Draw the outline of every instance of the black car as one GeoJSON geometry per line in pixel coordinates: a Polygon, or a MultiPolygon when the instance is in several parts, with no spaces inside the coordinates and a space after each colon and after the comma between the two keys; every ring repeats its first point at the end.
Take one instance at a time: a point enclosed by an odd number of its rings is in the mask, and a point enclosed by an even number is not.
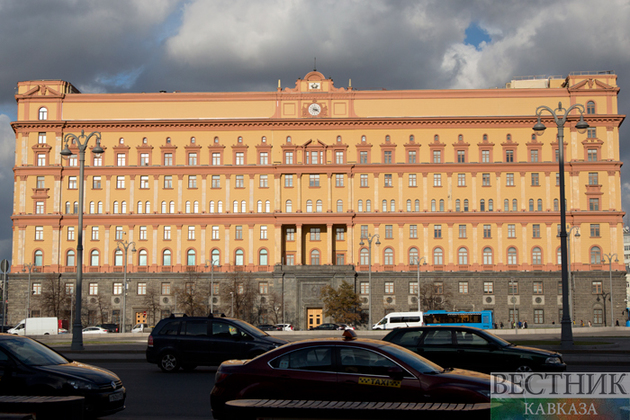
{"type": "Polygon", "coordinates": [[[83,396],[85,400],[84,408],[86,416],[97,417],[115,413],[125,408],[126,390],[118,376],[112,372],[98,367],[72,361],[46,346],[27,337],[0,333],[0,395],[25,395],[44,396],[48,395],[67,396],[83,396]]]}
{"type": "Polygon", "coordinates": [[[181,367],[186,370],[191,370],[198,366],[217,366],[222,362],[229,359],[250,359],[289,342],[288,341],[270,336],[265,332],[242,320],[224,317],[215,317],[211,315],[207,317],[176,317],[172,314],[171,317],[163,319],[155,326],[148,338],[148,346],[146,350],[146,358],[149,363],[155,363],[165,372],[175,372],[181,367]]]}
{"type": "Polygon", "coordinates": [[[115,333],[119,332],[119,329],[118,324],[112,323],[105,323],[107,324],[103,324],[97,325],[100,327],[105,329],[110,333],[115,333]]]}
{"type": "Polygon", "coordinates": [[[308,330],[341,330],[345,329],[345,328],[338,324],[332,323],[324,323],[314,327],[313,327],[308,330]]]}
{"type": "Polygon", "coordinates": [[[282,328],[275,325],[267,324],[263,324],[255,326],[262,331],[280,331],[281,329],[282,328]]]}
{"type": "Polygon", "coordinates": [[[485,330],[473,327],[457,326],[426,326],[395,329],[386,335],[382,340],[399,345],[415,352],[441,366],[473,370],[487,373],[494,372],[512,372],[553,371],[558,372],[566,370],[566,365],[562,359],[562,355],[553,351],[515,345],[485,330]]]}

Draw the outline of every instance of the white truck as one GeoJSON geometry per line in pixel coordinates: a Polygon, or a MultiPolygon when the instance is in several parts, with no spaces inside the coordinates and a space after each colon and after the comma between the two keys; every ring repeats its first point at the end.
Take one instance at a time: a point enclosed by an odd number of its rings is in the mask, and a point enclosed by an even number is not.
{"type": "Polygon", "coordinates": [[[19,335],[57,335],[59,326],[58,318],[54,317],[35,317],[33,318],[27,318],[22,320],[13,328],[6,331],[10,334],[19,335]]]}

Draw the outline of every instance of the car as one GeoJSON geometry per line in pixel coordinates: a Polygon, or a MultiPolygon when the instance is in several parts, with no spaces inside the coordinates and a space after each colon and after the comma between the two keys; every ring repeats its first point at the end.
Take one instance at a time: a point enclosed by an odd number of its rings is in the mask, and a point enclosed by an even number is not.
{"type": "Polygon", "coordinates": [[[279,330],[284,331],[292,331],[294,330],[294,326],[292,324],[286,323],[282,323],[280,324],[276,324],[277,327],[279,327],[279,330]]]}
{"type": "Polygon", "coordinates": [[[561,354],[553,351],[515,345],[487,331],[476,327],[456,326],[426,326],[395,329],[386,335],[382,340],[402,346],[442,366],[474,370],[487,373],[494,372],[530,372],[534,371],[549,372],[561,372],[566,370],[566,365],[563,361],[561,354]]]}
{"type": "Polygon", "coordinates": [[[287,340],[274,337],[242,320],[223,316],[216,317],[211,314],[207,317],[189,317],[185,316],[177,317],[173,315],[158,322],[148,337],[148,342],[146,352],[146,358],[149,363],[157,364],[165,372],[176,372],[180,367],[186,370],[190,370],[200,365],[207,366],[217,366],[223,361],[234,358],[249,359],[287,343],[287,340]]]}
{"type": "Polygon", "coordinates": [[[338,324],[341,328],[342,329],[349,329],[353,330],[355,329],[354,327],[347,324],[341,323],[342,324],[338,324]]]}
{"type": "Polygon", "coordinates": [[[119,329],[118,324],[112,323],[107,323],[105,324],[100,324],[99,327],[106,329],[108,332],[113,333],[118,333],[119,331],[119,329]]]}
{"type": "Polygon", "coordinates": [[[227,401],[245,399],[265,399],[367,402],[416,402],[481,403],[486,404],[490,402],[491,376],[481,373],[462,370],[447,370],[405,348],[379,340],[359,339],[355,331],[345,329],[340,337],[305,340],[291,343],[250,360],[229,360],[220,365],[215,376],[215,383],[210,396],[212,413],[215,419],[233,418],[237,415],[226,406],[227,401]]]}
{"type": "Polygon", "coordinates": [[[148,324],[144,323],[138,323],[136,324],[135,324],[131,331],[133,333],[139,333],[148,332],[149,327],[148,324]]]}
{"type": "Polygon", "coordinates": [[[309,330],[340,330],[345,329],[338,324],[334,323],[324,323],[319,325],[318,326],[309,328],[309,330]]]}
{"type": "Polygon", "coordinates": [[[275,325],[267,324],[263,324],[255,326],[259,329],[263,331],[280,331],[281,329],[281,328],[275,325]]]}
{"type": "Polygon", "coordinates": [[[8,334],[0,334],[0,395],[14,395],[37,396],[53,395],[62,396],[81,396],[85,398],[84,408],[86,417],[99,417],[120,411],[125,408],[126,390],[121,380],[114,372],[98,367],[72,361],[50,348],[34,340],[27,337],[8,334]]]}
{"type": "Polygon", "coordinates": [[[105,329],[101,327],[95,326],[90,326],[92,327],[87,327],[82,330],[83,334],[105,334],[109,332],[105,329]]]}

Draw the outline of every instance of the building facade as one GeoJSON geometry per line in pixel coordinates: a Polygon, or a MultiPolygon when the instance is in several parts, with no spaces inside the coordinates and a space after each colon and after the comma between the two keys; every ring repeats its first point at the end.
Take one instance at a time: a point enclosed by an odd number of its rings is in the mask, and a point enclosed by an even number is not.
{"type": "Polygon", "coordinates": [[[9,320],[18,321],[30,310],[33,315],[49,313],[42,297],[53,283],[72,294],[76,273],[80,181],[84,182],[83,257],[83,290],[90,323],[117,321],[121,314],[124,273],[128,281],[126,311],[128,323],[142,320],[146,313],[182,312],[173,291],[205,284],[205,305],[230,313],[236,293],[226,294],[227,283],[253,283],[261,321],[286,321],[303,328],[323,321],[319,292],[324,285],[352,282],[375,321],[392,310],[414,310],[420,305],[465,310],[491,309],[498,323],[517,318],[536,326],[558,324],[561,314],[558,151],[555,123],[542,115],[549,129],[539,137],[532,132],[537,107],[582,104],[589,130],[582,134],[574,128],[580,114],[573,115],[565,128],[566,201],[574,320],[602,325],[621,315],[626,303],[612,296],[625,296],[619,146],[619,129],[624,117],[618,113],[616,74],[578,73],[562,78],[514,80],[503,89],[373,91],[336,86],[320,72],[312,71],[289,88],[279,82],[276,92],[83,94],[66,81],[36,80],[17,83],[18,119],[12,124],[16,137],[13,255],[9,293],[9,320]],[[79,180],[78,144],[64,142],[66,134],[77,134],[99,132],[104,153],[93,154],[94,139],[86,151],[84,180],[79,180]],[[147,309],[147,295],[155,295],[157,302],[147,309]],[[67,146],[74,155],[63,159],[60,152],[67,146]]]}

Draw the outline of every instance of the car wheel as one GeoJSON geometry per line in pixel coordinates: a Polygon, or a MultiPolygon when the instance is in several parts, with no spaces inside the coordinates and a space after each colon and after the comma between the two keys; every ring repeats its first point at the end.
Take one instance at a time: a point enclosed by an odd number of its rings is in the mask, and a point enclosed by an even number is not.
{"type": "Polygon", "coordinates": [[[165,372],[169,373],[177,371],[179,369],[180,365],[178,358],[174,353],[170,352],[166,352],[161,356],[159,364],[160,368],[165,372]]]}
{"type": "Polygon", "coordinates": [[[182,365],[182,369],[185,371],[190,371],[194,370],[197,366],[198,365],[185,364],[187,365],[182,365]]]}
{"type": "Polygon", "coordinates": [[[528,365],[522,365],[518,367],[517,366],[516,372],[523,373],[533,372],[533,369],[528,365]]]}

